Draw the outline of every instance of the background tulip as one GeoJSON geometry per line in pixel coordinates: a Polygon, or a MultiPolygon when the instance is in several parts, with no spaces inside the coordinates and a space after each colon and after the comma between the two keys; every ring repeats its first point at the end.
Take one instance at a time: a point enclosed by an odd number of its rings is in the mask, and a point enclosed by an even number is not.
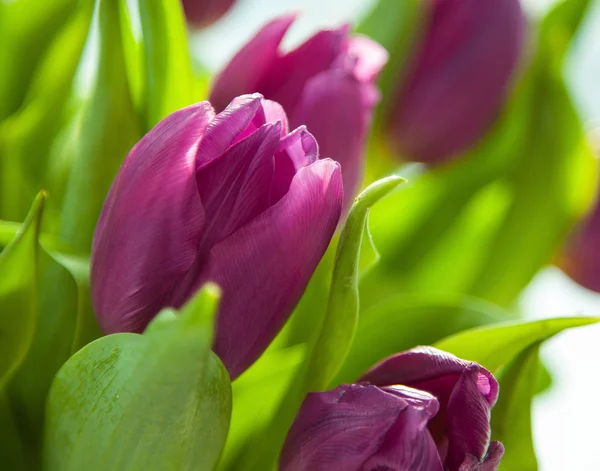
{"type": "Polygon", "coordinates": [[[236,0],[182,0],[183,9],[188,23],[195,27],[199,28],[208,26],[220,19],[234,4],[236,0]]]}
{"type": "Polygon", "coordinates": [[[92,296],[99,323],[105,333],[128,331],[141,332],[163,306],[181,306],[204,282],[213,281],[221,286],[223,293],[218,315],[214,349],[234,379],[257,359],[280,329],[300,298],[312,273],[326,249],[340,216],[343,193],[339,164],[328,159],[318,160],[316,140],[302,126],[289,134],[286,115],[279,105],[256,94],[236,98],[223,112],[216,114],[208,101],[172,113],[151,130],[129,153],[110,190],[95,232],[92,255],[91,280],[92,296]]]}
{"type": "Polygon", "coordinates": [[[443,471],[436,446],[427,428],[428,421],[438,412],[439,402],[430,394],[402,386],[378,387],[367,384],[341,385],[332,391],[309,394],[288,434],[281,456],[279,470],[284,471],[370,471],[382,469],[393,471],[443,471]]]}
{"type": "MultiPolygon", "coordinates": [[[[596,195],[597,202],[591,212],[575,229],[569,237],[558,258],[558,266],[577,283],[586,288],[600,293],[600,201],[596,195]]],[[[600,157],[600,129],[595,129],[590,135],[590,142],[597,156],[600,157]]]]}
{"type": "Polygon", "coordinates": [[[497,399],[499,390],[497,381],[491,373],[476,363],[466,361],[431,347],[419,347],[390,357],[377,364],[361,377],[361,380],[380,386],[401,384],[430,393],[437,398],[440,404],[440,413],[429,423],[429,429],[438,446],[445,469],[450,471],[495,470],[503,454],[503,446],[497,442],[490,443],[490,411],[497,399]]]}
{"type": "Polygon", "coordinates": [[[386,105],[387,117],[387,134],[392,145],[407,159],[431,163],[443,162],[470,147],[480,139],[499,113],[521,54],[525,27],[525,18],[519,0],[498,0],[493,2],[477,0],[429,0],[429,18],[426,22],[424,37],[403,82],[391,91],[386,105]]]}
{"type": "Polygon", "coordinates": [[[373,108],[380,98],[374,82],[387,60],[387,52],[380,46],[366,37],[350,36],[348,25],[337,29],[320,31],[294,50],[284,53],[279,49],[282,39],[293,21],[293,17],[287,16],[275,20],[263,27],[235,56],[216,78],[210,97],[211,101],[217,110],[222,110],[232,98],[243,93],[259,92],[268,98],[281,104],[289,116],[292,127],[303,125],[313,134],[319,143],[321,155],[335,160],[341,163],[347,205],[355,195],[362,178],[365,141],[370,127],[373,108]]]}

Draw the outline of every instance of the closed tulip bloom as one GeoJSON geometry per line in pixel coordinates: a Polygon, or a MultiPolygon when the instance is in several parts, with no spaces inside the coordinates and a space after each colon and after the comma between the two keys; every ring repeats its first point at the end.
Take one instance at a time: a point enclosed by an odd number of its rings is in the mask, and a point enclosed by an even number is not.
{"type": "Polygon", "coordinates": [[[212,281],[220,285],[222,292],[213,347],[234,379],[256,360],[281,328],[300,298],[338,223],[343,196],[340,166],[330,159],[318,159],[317,141],[302,127],[290,132],[285,114],[279,105],[255,94],[238,97],[218,115],[209,103],[204,102],[176,111],[157,124],[129,153],[111,188],[95,231],[91,264],[91,291],[98,322],[105,333],[142,331],[153,317],[165,306],[179,307],[205,282],[212,281]]]}
{"type": "Polygon", "coordinates": [[[236,0],[182,0],[182,4],[185,16],[189,24],[195,27],[199,28],[208,26],[220,19],[234,4],[236,0]]]}
{"type": "Polygon", "coordinates": [[[361,377],[361,380],[380,386],[400,384],[427,392],[436,397],[440,404],[440,412],[429,424],[429,429],[438,447],[445,470],[450,471],[496,470],[504,451],[500,442],[490,442],[490,412],[497,400],[499,391],[498,383],[491,373],[476,363],[466,361],[431,347],[418,347],[390,357],[377,364],[361,377]]]}
{"type": "Polygon", "coordinates": [[[268,24],[237,53],[216,79],[209,98],[217,110],[221,109],[234,97],[243,93],[258,92],[282,105],[289,117],[292,127],[305,125],[319,143],[321,156],[334,159],[341,164],[347,205],[352,200],[361,182],[364,163],[365,146],[372,119],[373,109],[379,98],[379,93],[374,83],[387,58],[387,53],[381,46],[365,37],[350,36],[348,27],[344,26],[334,30],[324,30],[317,33],[296,49],[286,53],[281,51],[280,44],[294,17],[282,17],[268,24]]]}
{"type": "Polygon", "coordinates": [[[405,78],[390,95],[386,108],[388,113],[386,131],[390,141],[404,158],[428,163],[440,163],[448,160],[475,144],[485,133],[498,115],[505,100],[518,64],[524,40],[525,18],[519,0],[428,0],[429,17],[425,24],[426,32],[405,78]]]}
{"type": "Polygon", "coordinates": [[[280,459],[280,471],[496,471],[504,451],[502,444],[490,441],[490,411],[498,397],[498,385],[494,377],[478,364],[465,361],[433,348],[420,347],[390,357],[375,366],[360,379],[358,384],[343,385],[331,391],[308,394],[288,434],[280,459]]]}

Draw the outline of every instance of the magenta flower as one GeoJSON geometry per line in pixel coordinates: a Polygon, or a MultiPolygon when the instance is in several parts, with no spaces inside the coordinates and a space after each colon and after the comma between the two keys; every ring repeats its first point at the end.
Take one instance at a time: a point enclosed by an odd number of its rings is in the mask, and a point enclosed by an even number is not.
{"type": "Polygon", "coordinates": [[[341,386],[330,392],[309,394],[287,436],[280,460],[280,471],[373,471],[383,469],[392,471],[496,471],[505,449],[499,442],[490,442],[490,411],[498,397],[498,385],[492,374],[477,364],[459,359],[449,354],[430,347],[420,347],[392,356],[375,366],[363,376],[358,384],[341,386]]]}
{"type": "Polygon", "coordinates": [[[256,94],[238,97],[222,112],[216,115],[208,101],[172,113],[154,127],[129,153],[110,190],[95,232],[92,251],[91,288],[95,311],[100,325],[105,333],[142,331],[153,317],[165,306],[180,306],[206,281],[215,281],[223,291],[218,315],[214,348],[234,379],[256,360],[281,328],[300,298],[312,273],[326,249],[339,220],[343,195],[340,166],[330,159],[319,160],[316,140],[302,126],[289,134],[286,115],[280,106],[256,94]]]}
{"type": "Polygon", "coordinates": [[[268,98],[281,104],[289,116],[292,127],[303,125],[313,134],[319,143],[321,155],[336,160],[341,164],[347,206],[354,197],[362,178],[365,145],[371,123],[373,108],[380,98],[374,82],[387,60],[387,53],[381,46],[365,37],[349,35],[348,27],[344,26],[337,29],[320,31],[296,49],[287,53],[281,53],[280,44],[294,17],[289,16],[277,19],[268,24],[238,52],[216,79],[212,90],[210,99],[217,110],[223,109],[232,98],[243,93],[259,92],[268,98]]]}
{"type": "Polygon", "coordinates": [[[403,156],[412,160],[433,163],[446,161],[473,145],[482,137],[499,113],[521,55],[525,29],[525,18],[519,0],[497,0],[492,2],[477,0],[429,0],[430,16],[422,43],[405,80],[391,97],[392,103],[386,105],[389,111],[387,131],[391,142],[403,156]]]}
{"type": "Polygon", "coordinates": [[[208,26],[220,19],[234,4],[236,0],[182,0],[182,4],[184,13],[189,24],[195,27],[199,28],[208,26]]]}

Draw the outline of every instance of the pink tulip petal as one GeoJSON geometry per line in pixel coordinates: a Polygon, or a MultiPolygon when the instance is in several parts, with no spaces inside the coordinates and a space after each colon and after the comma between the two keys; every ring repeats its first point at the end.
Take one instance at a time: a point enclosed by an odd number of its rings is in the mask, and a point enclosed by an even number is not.
{"type": "Polygon", "coordinates": [[[279,46],[282,39],[294,20],[295,15],[287,15],[279,18],[265,25],[233,58],[221,73],[216,78],[210,96],[210,101],[217,110],[223,110],[233,97],[247,93],[259,91],[258,83],[272,66],[279,55],[279,46]]]}
{"type": "Polygon", "coordinates": [[[234,98],[224,111],[220,112],[216,116],[208,126],[198,148],[196,159],[196,165],[198,169],[220,156],[232,145],[238,140],[239,135],[245,131],[251,124],[257,113],[261,108],[261,103],[263,99],[260,94],[253,94],[249,95],[244,95],[234,98]]]}
{"type": "Polygon", "coordinates": [[[355,195],[362,180],[366,139],[371,124],[373,107],[380,96],[372,83],[363,83],[339,68],[316,75],[307,83],[300,101],[291,118],[292,125],[304,124],[317,140],[321,157],[331,158],[341,163],[346,198],[345,209],[349,206],[355,195]]]}
{"type": "Polygon", "coordinates": [[[354,59],[355,63],[353,69],[354,75],[359,81],[366,82],[375,82],[381,71],[386,64],[389,58],[388,52],[378,43],[365,36],[354,36],[348,39],[348,46],[347,53],[349,57],[354,59]]]}
{"type": "Polygon", "coordinates": [[[272,194],[271,198],[273,204],[281,199],[288,191],[291,183],[295,175],[300,168],[310,165],[318,159],[318,145],[314,137],[308,132],[304,126],[301,126],[288,135],[280,141],[279,147],[275,155],[275,175],[272,190],[272,194]]]}
{"type": "Polygon", "coordinates": [[[205,255],[204,250],[227,237],[264,211],[270,206],[271,187],[274,169],[274,153],[279,143],[280,130],[281,124],[266,124],[244,139],[231,147],[221,156],[208,163],[198,171],[196,176],[199,192],[206,216],[206,224],[200,241],[199,241],[201,256],[205,255]]]}
{"type": "Polygon", "coordinates": [[[111,188],[98,223],[94,237],[91,264],[91,293],[98,322],[105,333],[131,331],[140,333],[155,314],[164,306],[169,295],[185,272],[190,268],[196,256],[197,241],[204,225],[204,213],[195,182],[195,154],[198,143],[209,122],[214,118],[214,111],[207,101],[176,111],[164,119],[135,146],[126,158],[111,188]]]}
{"type": "Polygon", "coordinates": [[[283,325],[299,300],[313,272],[327,247],[339,220],[343,191],[339,166],[326,158],[300,169],[294,178],[288,192],[280,201],[228,238],[213,247],[196,284],[211,280],[220,285],[223,291],[218,317],[214,350],[224,363],[233,379],[257,359],[283,325]]]}
{"type": "MultiPolygon", "coordinates": [[[[263,99],[261,102],[261,106],[258,108],[254,117],[246,129],[238,135],[234,142],[238,142],[246,137],[262,126],[267,123],[281,123],[281,133],[280,134],[281,138],[285,138],[289,131],[289,126],[286,114],[282,107],[278,103],[268,100],[263,99]]],[[[232,103],[236,103],[235,99],[232,103]]]]}
{"type": "Polygon", "coordinates": [[[294,109],[301,96],[305,84],[315,75],[330,69],[343,50],[348,37],[348,24],[334,30],[323,30],[318,32],[297,48],[284,55],[277,58],[272,64],[267,75],[265,73],[255,89],[267,97],[279,103],[290,112],[294,109]]]}

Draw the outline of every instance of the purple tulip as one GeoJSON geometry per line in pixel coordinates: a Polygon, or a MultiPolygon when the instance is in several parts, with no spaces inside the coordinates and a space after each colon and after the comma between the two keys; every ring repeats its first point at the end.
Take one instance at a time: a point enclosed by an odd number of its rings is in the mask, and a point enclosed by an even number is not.
{"type": "Polygon", "coordinates": [[[236,0],[182,0],[182,4],[185,16],[189,24],[195,27],[200,28],[208,26],[220,19],[234,4],[236,0]]]}
{"type": "Polygon", "coordinates": [[[317,33],[296,49],[286,53],[281,53],[280,44],[294,18],[290,16],[277,19],[268,24],[238,52],[216,79],[209,99],[219,111],[234,97],[243,93],[259,92],[268,98],[281,104],[289,116],[292,127],[303,125],[313,134],[319,143],[321,155],[338,161],[341,165],[347,206],[352,200],[361,182],[363,170],[366,139],[370,128],[374,105],[379,101],[379,93],[374,84],[377,76],[387,60],[387,53],[381,46],[365,37],[349,35],[348,25],[334,30],[324,30],[317,33]]]}
{"type": "Polygon", "coordinates": [[[430,16],[422,43],[405,80],[391,97],[393,103],[386,104],[389,111],[387,130],[391,143],[402,155],[412,160],[430,163],[445,162],[475,144],[484,134],[499,114],[519,61],[524,40],[525,18],[519,0],[429,0],[430,16]]]}
{"type": "Polygon", "coordinates": [[[373,471],[383,469],[391,471],[496,471],[505,449],[499,442],[490,442],[490,411],[498,397],[498,384],[492,374],[477,364],[459,359],[454,356],[430,347],[419,347],[390,357],[376,365],[363,376],[358,384],[341,386],[330,392],[309,394],[288,434],[280,460],[280,471],[373,471]]]}
{"type": "Polygon", "coordinates": [[[110,190],[95,232],[92,254],[91,281],[92,298],[99,323],[105,333],[142,331],[153,317],[165,306],[180,307],[204,282],[213,281],[221,286],[222,296],[217,321],[214,349],[234,379],[256,360],[281,328],[300,298],[315,268],[327,247],[340,217],[343,192],[339,165],[330,159],[319,160],[316,140],[302,126],[289,134],[285,113],[279,105],[255,94],[238,97],[222,112],[216,115],[209,102],[203,102],[177,111],[160,122],[129,153],[110,190]]]}

